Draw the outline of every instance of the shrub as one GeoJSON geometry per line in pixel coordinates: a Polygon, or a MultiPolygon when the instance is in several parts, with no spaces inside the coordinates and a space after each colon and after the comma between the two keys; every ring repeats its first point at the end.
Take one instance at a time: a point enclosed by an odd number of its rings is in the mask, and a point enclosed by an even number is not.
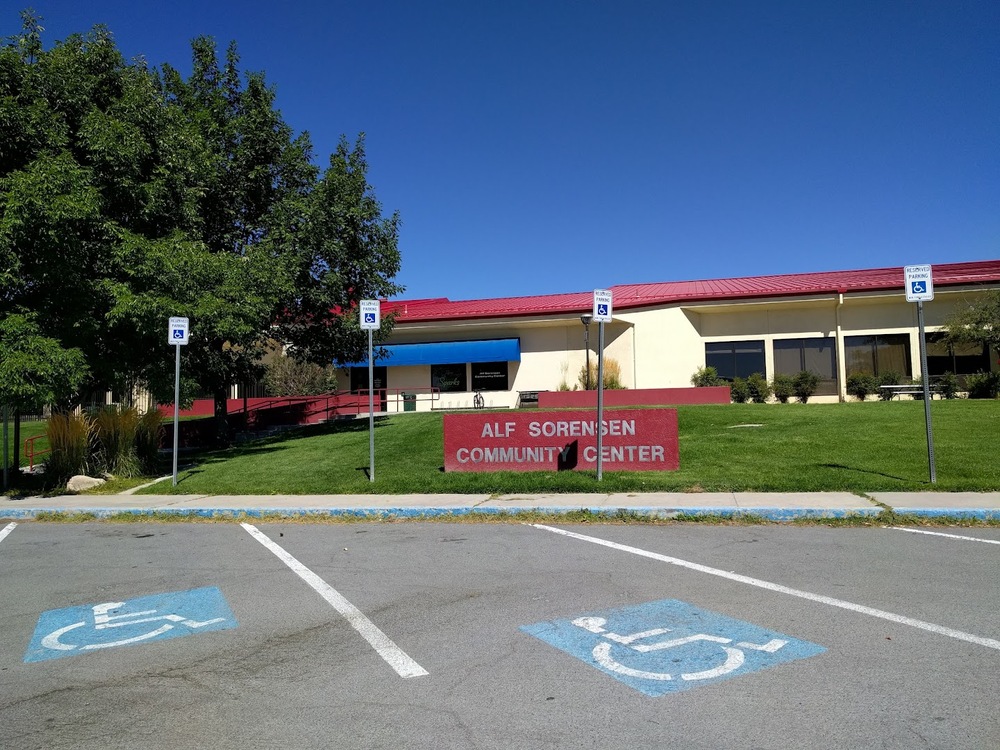
{"type": "MultiPolygon", "coordinates": [[[[609,357],[605,357],[603,367],[603,386],[605,390],[612,390],[627,389],[621,379],[621,368],[619,363],[614,359],[609,357]]],[[[598,362],[591,362],[589,382],[592,388],[596,388],[598,380],[598,362]]],[[[585,389],[588,383],[587,374],[587,368],[586,364],[580,368],[578,379],[580,387],[585,389]]]]}
{"type": "Polygon", "coordinates": [[[941,396],[945,399],[953,399],[957,398],[960,387],[958,378],[954,373],[946,372],[937,379],[936,383],[939,389],[941,396]]]}
{"type": "Polygon", "coordinates": [[[137,409],[130,407],[107,406],[97,410],[93,417],[93,429],[91,433],[91,455],[89,463],[92,471],[105,472],[116,476],[129,477],[141,474],[141,467],[136,451],[136,439],[140,416],[137,409]]]}
{"type": "Polygon", "coordinates": [[[158,409],[154,406],[141,417],[137,426],[135,438],[135,452],[141,470],[144,474],[151,475],[156,474],[158,467],[159,449],[163,434],[162,418],[158,409]]]}
{"type": "Polygon", "coordinates": [[[886,401],[892,400],[894,395],[891,389],[881,389],[880,386],[887,385],[901,385],[902,377],[899,373],[890,370],[880,373],[876,380],[876,386],[875,391],[881,400],[886,401]]]}
{"type": "Polygon", "coordinates": [[[856,373],[849,376],[847,380],[846,387],[847,393],[855,397],[860,401],[864,401],[866,397],[876,391],[878,384],[875,377],[869,373],[856,373]]]}
{"type": "Polygon", "coordinates": [[[336,372],[332,365],[324,367],[312,363],[300,362],[288,356],[279,356],[265,363],[264,383],[268,394],[274,396],[320,395],[336,389],[336,372]]]}
{"type": "Polygon", "coordinates": [[[795,377],[785,374],[775,374],[772,380],[772,390],[774,397],[781,403],[787,403],[789,398],[795,393],[795,377]]]}
{"type": "Polygon", "coordinates": [[[746,381],[750,398],[755,403],[766,403],[771,395],[771,389],[770,385],[762,373],[752,373],[746,381]]]}
{"type": "Polygon", "coordinates": [[[979,372],[966,377],[966,388],[969,398],[978,399],[983,399],[996,398],[1000,393],[1000,373],[991,373],[979,372]]]}
{"type": "Polygon", "coordinates": [[[806,370],[802,370],[794,377],[794,390],[797,400],[804,405],[815,392],[819,384],[820,378],[816,373],[806,370]]]}
{"type": "Polygon", "coordinates": [[[722,385],[725,383],[719,377],[716,368],[712,366],[705,366],[697,369],[695,373],[691,376],[691,382],[694,387],[709,387],[722,385]]]}
{"type": "Polygon", "coordinates": [[[46,424],[46,434],[51,451],[45,463],[46,480],[54,485],[62,483],[74,475],[86,473],[88,466],[88,452],[90,435],[92,427],[91,421],[87,416],[62,413],[52,414],[46,424]]]}
{"type": "Polygon", "coordinates": [[[750,397],[750,391],[747,382],[741,378],[737,377],[730,383],[731,398],[734,403],[746,403],[750,397]]]}

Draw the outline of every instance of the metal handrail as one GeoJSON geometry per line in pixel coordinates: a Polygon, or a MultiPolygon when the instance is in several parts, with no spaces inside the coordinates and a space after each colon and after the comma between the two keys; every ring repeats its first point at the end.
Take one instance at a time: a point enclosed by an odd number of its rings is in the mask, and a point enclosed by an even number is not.
{"type": "Polygon", "coordinates": [[[23,452],[29,461],[29,472],[34,470],[34,460],[36,456],[40,456],[45,454],[51,452],[51,447],[40,451],[36,451],[34,443],[35,440],[46,437],[45,433],[24,439],[24,451],[23,452]]]}

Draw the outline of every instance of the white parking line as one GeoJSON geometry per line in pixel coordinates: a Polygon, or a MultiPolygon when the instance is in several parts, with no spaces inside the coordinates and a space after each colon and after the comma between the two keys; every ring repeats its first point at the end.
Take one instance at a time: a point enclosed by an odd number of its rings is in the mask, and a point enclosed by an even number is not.
{"type": "Polygon", "coordinates": [[[891,529],[914,533],[938,536],[959,540],[987,543],[1000,545],[1000,540],[996,540],[984,539],[959,535],[949,534],[918,529],[899,527],[890,527],[891,529]]]}
{"type": "Polygon", "coordinates": [[[402,650],[358,609],[338,592],[290,554],[254,526],[247,523],[241,523],[242,527],[290,568],[346,619],[349,623],[401,677],[407,678],[428,675],[426,671],[402,650]]]}
{"type": "Polygon", "coordinates": [[[2,541],[6,536],[10,534],[17,525],[15,522],[11,522],[5,527],[0,531],[0,541],[2,541]]]}
{"type": "Polygon", "coordinates": [[[1000,641],[967,633],[957,630],[838,599],[791,588],[778,584],[726,571],[593,537],[539,524],[532,524],[536,528],[667,563],[779,593],[785,594],[871,616],[990,648],[1000,650],[1000,641]]]}

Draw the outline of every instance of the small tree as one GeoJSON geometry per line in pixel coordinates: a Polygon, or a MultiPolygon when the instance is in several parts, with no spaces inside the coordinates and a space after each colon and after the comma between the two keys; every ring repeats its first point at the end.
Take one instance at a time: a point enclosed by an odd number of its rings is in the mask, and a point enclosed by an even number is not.
{"type": "Polygon", "coordinates": [[[795,378],[789,374],[776,373],[772,380],[772,389],[774,397],[781,403],[787,403],[789,398],[795,393],[795,378]]]}
{"type": "Polygon", "coordinates": [[[15,476],[19,475],[20,413],[40,411],[44,405],[63,405],[77,392],[87,375],[88,371],[83,355],[78,349],[65,349],[57,340],[44,336],[32,317],[21,315],[12,315],[0,319],[0,408],[5,419],[9,408],[14,414],[14,455],[11,463],[15,469],[15,476]]]}
{"type": "Polygon", "coordinates": [[[752,373],[746,380],[750,398],[755,403],[766,403],[771,395],[771,389],[770,385],[763,374],[759,373],[752,373]]]}
{"type": "Polygon", "coordinates": [[[794,390],[797,400],[804,405],[815,392],[818,386],[820,378],[816,373],[806,370],[798,372],[794,379],[794,390]]]}
{"type": "Polygon", "coordinates": [[[969,343],[987,343],[996,351],[1000,351],[1000,290],[991,290],[967,306],[956,310],[946,321],[946,336],[949,341],[969,343]]]}

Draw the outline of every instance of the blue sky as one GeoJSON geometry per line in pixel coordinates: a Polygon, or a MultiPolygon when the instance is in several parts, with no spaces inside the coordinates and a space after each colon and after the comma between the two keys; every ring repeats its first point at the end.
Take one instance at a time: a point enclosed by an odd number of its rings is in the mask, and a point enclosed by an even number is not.
{"type": "MultiPolygon", "coordinates": [[[[624,0],[263,1],[34,0],[48,43],[102,22],[110,28],[124,53],[189,71],[189,41],[200,34],[238,43],[245,69],[265,71],[290,126],[309,132],[323,164],[340,136],[365,132],[371,180],[385,212],[400,211],[403,297],[467,299],[580,291],[619,284],[996,259],[1000,253],[1000,3],[964,1],[854,2],[850,0],[681,2],[624,0]]],[[[19,5],[11,0],[0,15],[0,35],[16,33],[19,5]]]]}

